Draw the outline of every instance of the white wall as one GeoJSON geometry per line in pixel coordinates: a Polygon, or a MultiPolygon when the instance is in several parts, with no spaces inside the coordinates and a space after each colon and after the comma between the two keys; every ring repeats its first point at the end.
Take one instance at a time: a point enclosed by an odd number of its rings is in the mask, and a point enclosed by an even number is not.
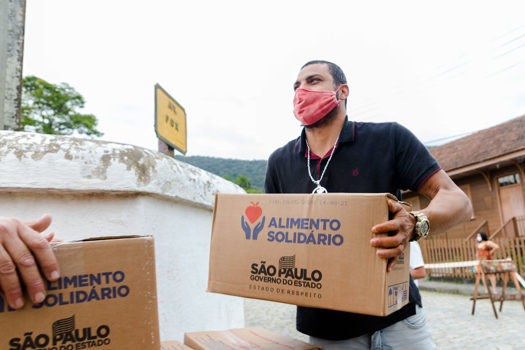
{"type": "Polygon", "coordinates": [[[78,239],[95,236],[138,234],[151,234],[155,236],[160,327],[161,339],[182,340],[184,332],[213,329],[223,329],[244,326],[243,299],[204,292],[207,284],[209,250],[214,192],[244,193],[241,188],[221,178],[153,151],[132,146],[99,141],[26,133],[0,132],[0,215],[17,217],[23,220],[30,220],[46,212],[53,216],[52,230],[63,239],[78,239]]]}

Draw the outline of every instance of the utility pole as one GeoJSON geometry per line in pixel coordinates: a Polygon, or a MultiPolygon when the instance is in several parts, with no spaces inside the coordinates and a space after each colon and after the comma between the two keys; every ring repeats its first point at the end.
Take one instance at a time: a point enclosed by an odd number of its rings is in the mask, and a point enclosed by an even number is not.
{"type": "Polygon", "coordinates": [[[0,0],[0,130],[19,130],[20,126],[22,83],[23,52],[24,40],[25,12],[26,0],[0,0]]]}

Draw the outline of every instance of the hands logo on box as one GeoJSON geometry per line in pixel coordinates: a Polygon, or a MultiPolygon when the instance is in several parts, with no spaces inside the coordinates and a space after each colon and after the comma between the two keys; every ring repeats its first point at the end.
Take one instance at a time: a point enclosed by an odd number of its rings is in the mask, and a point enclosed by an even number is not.
{"type": "MultiPolygon", "coordinates": [[[[264,216],[260,222],[254,226],[253,233],[249,224],[245,219],[243,214],[241,217],[241,224],[242,228],[245,233],[246,240],[254,239],[252,240],[257,240],[259,234],[264,227],[265,222],[265,218],[264,216]]],[[[251,206],[248,206],[245,211],[246,216],[251,224],[253,224],[261,217],[262,213],[262,209],[259,205],[259,202],[255,203],[251,202],[251,206]]]]}

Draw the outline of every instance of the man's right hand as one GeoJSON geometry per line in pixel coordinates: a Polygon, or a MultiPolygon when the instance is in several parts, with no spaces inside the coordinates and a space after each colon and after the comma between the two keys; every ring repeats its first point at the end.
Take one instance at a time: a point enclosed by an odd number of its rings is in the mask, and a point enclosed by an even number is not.
{"type": "Polygon", "coordinates": [[[10,307],[16,309],[23,307],[24,303],[22,284],[24,285],[30,298],[33,303],[40,303],[44,301],[46,292],[44,285],[43,277],[50,281],[56,281],[60,275],[58,263],[49,243],[53,239],[54,233],[44,235],[40,233],[47,229],[51,222],[51,216],[46,214],[37,220],[27,223],[23,223],[14,218],[0,217],[0,289],[4,294],[10,307]],[[40,276],[39,267],[45,276],[40,276]]]}

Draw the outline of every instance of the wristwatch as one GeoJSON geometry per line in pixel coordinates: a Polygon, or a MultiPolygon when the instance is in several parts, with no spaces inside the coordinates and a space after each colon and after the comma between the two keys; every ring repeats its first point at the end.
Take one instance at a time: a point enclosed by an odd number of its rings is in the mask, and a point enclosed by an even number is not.
{"type": "Polygon", "coordinates": [[[413,211],[409,213],[411,214],[415,217],[416,221],[414,229],[415,235],[414,239],[412,240],[416,241],[420,239],[421,238],[426,238],[428,235],[430,228],[430,224],[428,218],[423,212],[419,211],[413,211]]]}

